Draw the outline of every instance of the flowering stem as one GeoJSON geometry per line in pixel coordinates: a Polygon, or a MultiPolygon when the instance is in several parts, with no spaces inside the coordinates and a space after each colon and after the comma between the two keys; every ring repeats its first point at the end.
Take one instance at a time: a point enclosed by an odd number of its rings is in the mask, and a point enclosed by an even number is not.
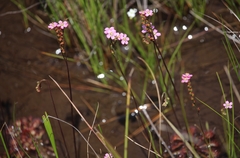
{"type": "MultiPolygon", "coordinates": [[[[67,75],[69,87],[70,94],[69,94],[71,102],[73,100],[72,95],[72,88],[71,86],[70,73],[67,58],[66,53],[64,47],[65,43],[64,42],[64,38],[63,36],[64,32],[64,28],[68,27],[68,22],[66,21],[61,21],[61,20],[57,22],[53,22],[48,25],[48,27],[50,30],[54,29],[56,33],[59,44],[61,51],[62,56],[65,62],[67,70],[67,75]]],[[[78,157],[76,143],[75,133],[74,129],[72,129],[73,135],[74,146],[75,152],[75,156],[76,158],[78,157]]],[[[76,122],[74,120],[73,108],[71,105],[71,117],[72,125],[75,126],[76,126],[76,122]]]]}

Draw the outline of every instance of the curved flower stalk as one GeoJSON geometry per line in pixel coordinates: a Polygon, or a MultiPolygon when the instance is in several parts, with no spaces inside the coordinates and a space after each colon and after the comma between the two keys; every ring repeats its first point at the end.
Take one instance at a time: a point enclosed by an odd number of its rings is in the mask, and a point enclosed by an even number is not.
{"type": "MultiPolygon", "coordinates": [[[[163,72],[163,68],[160,65],[162,64],[159,62],[162,62],[165,70],[166,70],[170,81],[173,87],[175,95],[180,105],[181,103],[180,98],[177,91],[170,72],[165,61],[162,53],[158,45],[156,40],[161,36],[161,34],[156,28],[155,30],[155,26],[151,23],[150,18],[154,15],[154,11],[152,10],[147,9],[143,11],[139,11],[139,13],[141,17],[142,29],[141,33],[143,34],[143,42],[147,44],[148,44],[152,43],[154,47],[156,59],[157,60],[159,69],[162,76],[166,76],[165,75],[163,72]]],[[[173,104],[171,104],[173,111],[173,113],[179,127],[180,127],[180,123],[176,113],[172,105],[173,104]]],[[[163,83],[165,87],[165,89],[169,89],[168,88],[164,78],[163,81],[163,83]]],[[[171,96],[168,91],[166,92],[168,96],[171,96]]]]}

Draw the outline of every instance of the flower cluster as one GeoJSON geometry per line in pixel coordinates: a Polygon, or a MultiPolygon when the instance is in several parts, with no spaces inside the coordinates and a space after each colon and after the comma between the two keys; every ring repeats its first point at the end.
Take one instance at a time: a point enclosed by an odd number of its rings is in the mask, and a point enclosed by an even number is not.
{"type": "Polygon", "coordinates": [[[114,41],[118,40],[121,41],[122,46],[123,45],[128,44],[129,38],[126,34],[117,32],[114,27],[109,27],[111,28],[106,27],[104,31],[104,33],[108,39],[114,40],[114,41]]]}
{"type": "Polygon", "coordinates": [[[161,37],[161,33],[159,32],[158,31],[148,19],[150,17],[153,15],[153,11],[148,9],[147,9],[143,11],[139,11],[140,17],[141,15],[142,23],[142,31],[141,31],[144,36],[144,42],[148,44],[150,39],[151,42],[152,41],[156,40],[160,35],[161,37]]]}
{"type": "Polygon", "coordinates": [[[223,104],[223,105],[225,109],[231,109],[232,108],[232,104],[234,103],[227,101],[223,104]]]}
{"type": "MultiPolygon", "coordinates": [[[[160,31],[159,33],[157,29],[155,29],[155,28],[152,24],[151,22],[150,25],[151,30],[149,30],[149,28],[147,26],[143,24],[142,27],[142,31],[140,31],[144,34],[147,34],[148,32],[152,32],[152,33],[154,37],[154,39],[157,39],[159,35],[160,37],[161,35],[160,31]]],[[[149,33],[148,36],[150,36],[149,33]]]]}
{"type": "Polygon", "coordinates": [[[58,24],[57,22],[53,22],[48,25],[48,27],[51,31],[52,30],[54,29],[57,35],[58,40],[60,47],[62,53],[64,54],[65,52],[64,47],[64,43],[63,32],[64,28],[67,28],[69,24],[68,23],[67,21],[60,21],[62,20],[58,21],[58,24]]]}
{"type": "Polygon", "coordinates": [[[193,75],[188,73],[186,73],[182,75],[182,79],[181,82],[184,83],[188,83],[193,75]]]}
{"type": "Polygon", "coordinates": [[[57,23],[58,22],[53,22],[48,25],[48,28],[51,30],[57,28],[63,29],[68,27],[68,22],[66,21],[61,21],[61,20],[57,23]]]}
{"type": "MultiPolygon", "coordinates": [[[[186,74],[182,74],[182,78],[181,82],[183,83],[187,83],[188,91],[190,96],[191,102],[192,100],[192,105],[194,108],[195,104],[195,99],[193,90],[191,84],[190,80],[193,75],[188,73],[184,73],[186,74]]],[[[200,109],[198,106],[197,110],[200,111],[200,109]]]]}

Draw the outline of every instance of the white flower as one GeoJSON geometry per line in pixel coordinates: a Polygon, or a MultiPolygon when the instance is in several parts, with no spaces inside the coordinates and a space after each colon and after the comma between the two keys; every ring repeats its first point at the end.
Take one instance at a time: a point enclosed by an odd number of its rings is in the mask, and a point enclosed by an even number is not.
{"type": "Polygon", "coordinates": [[[233,104],[232,102],[227,101],[222,105],[226,108],[224,109],[231,109],[233,104]]]}
{"type": "Polygon", "coordinates": [[[131,8],[127,13],[128,17],[131,19],[135,17],[137,10],[136,8],[131,8]]]}

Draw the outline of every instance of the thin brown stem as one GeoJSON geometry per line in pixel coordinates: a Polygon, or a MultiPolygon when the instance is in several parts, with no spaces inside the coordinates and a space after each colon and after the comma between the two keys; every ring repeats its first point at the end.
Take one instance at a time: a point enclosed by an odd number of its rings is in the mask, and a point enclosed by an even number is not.
{"type": "MultiPolygon", "coordinates": [[[[72,92],[71,82],[70,75],[69,67],[66,55],[65,53],[62,53],[62,55],[64,59],[66,66],[67,70],[67,74],[69,87],[69,97],[71,101],[73,101],[72,92]]],[[[74,144],[75,158],[78,158],[79,157],[77,153],[77,151],[76,138],[74,129],[72,129],[73,139],[74,144]]],[[[72,125],[75,126],[76,126],[74,118],[74,110],[72,106],[71,107],[71,117],[72,125]]]]}
{"type": "MultiPolygon", "coordinates": [[[[176,95],[180,105],[181,103],[180,98],[177,91],[174,83],[172,79],[171,75],[167,66],[164,59],[162,54],[155,40],[153,41],[155,52],[158,60],[158,53],[159,54],[162,60],[164,66],[166,70],[172,85],[173,85],[174,91],[176,95]],[[157,49],[157,53],[156,51],[157,49]]],[[[173,111],[173,113],[176,119],[178,126],[181,127],[180,124],[179,120],[178,119],[177,115],[174,109],[173,110],[173,105],[171,104],[173,111]]],[[[158,64],[162,74],[163,74],[163,72],[160,66],[160,62],[161,61],[157,60],[158,62],[158,64]]],[[[164,80],[163,79],[164,85],[167,89],[167,86],[164,80]]],[[[171,96],[168,94],[168,91],[165,92],[169,95],[167,96],[171,96]]],[[[170,101],[172,102],[171,99],[170,101]]]]}

